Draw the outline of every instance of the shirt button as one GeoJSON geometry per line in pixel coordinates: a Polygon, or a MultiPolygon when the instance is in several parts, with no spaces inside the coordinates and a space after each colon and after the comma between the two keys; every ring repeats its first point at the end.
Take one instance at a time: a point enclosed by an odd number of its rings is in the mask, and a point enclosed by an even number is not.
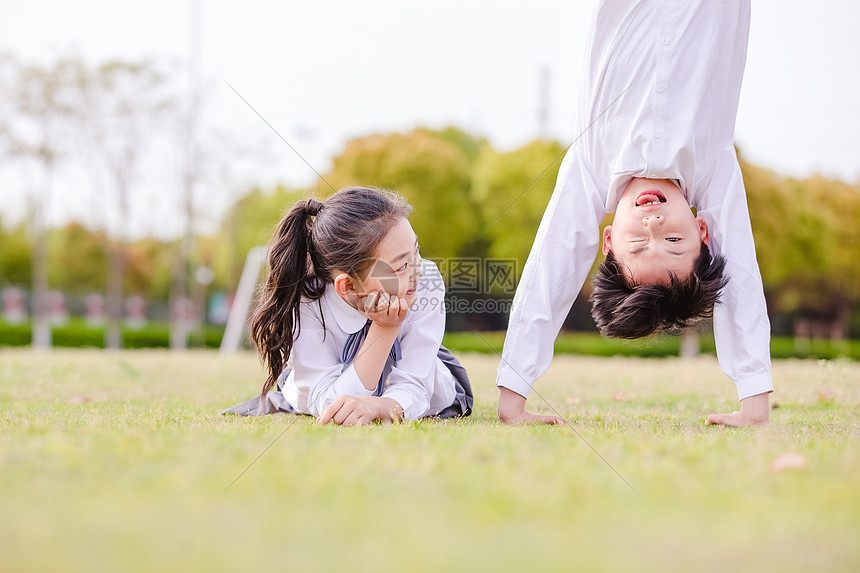
{"type": "Polygon", "coordinates": [[[658,129],[655,130],[654,134],[656,138],[661,138],[663,135],[663,130],[658,128],[658,129]]]}
{"type": "Polygon", "coordinates": [[[657,90],[659,93],[663,93],[665,91],[666,87],[666,83],[662,82],[657,84],[657,90]]]}
{"type": "Polygon", "coordinates": [[[664,45],[668,45],[670,41],[670,38],[667,36],[662,38],[662,44],[664,45]]]}

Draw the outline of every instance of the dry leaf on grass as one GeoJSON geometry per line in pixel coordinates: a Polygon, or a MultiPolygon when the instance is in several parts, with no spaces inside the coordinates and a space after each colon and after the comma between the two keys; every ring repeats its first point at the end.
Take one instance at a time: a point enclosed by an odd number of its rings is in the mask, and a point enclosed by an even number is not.
{"type": "Polygon", "coordinates": [[[806,467],[806,461],[803,455],[796,453],[786,453],[777,457],[772,466],[772,471],[782,471],[790,469],[802,469],[806,467]]]}
{"type": "Polygon", "coordinates": [[[92,402],[92,398],[81,396],[75,396],[69,399],[69,403],[74,404],[79,404],[92,402]]]}
{"type": "Polygon", "coordinates": [[[821,402],[831,401],[835,399],[836,395],[834,390],[830,388],[825,388],[819,392],[818,401],[821,402]]]}
{"type": "Polygon", "coordinates": [[[612,400],[621,402],[622,401],[627,401],[630,399],[628,395],[623,390],[619,390],[612,395],[612,400]]]}

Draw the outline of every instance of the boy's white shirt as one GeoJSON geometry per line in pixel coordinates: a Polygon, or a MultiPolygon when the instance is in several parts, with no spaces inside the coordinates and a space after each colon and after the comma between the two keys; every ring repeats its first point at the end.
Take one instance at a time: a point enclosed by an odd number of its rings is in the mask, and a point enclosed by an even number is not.
{"type": "MultiPolygon", "coordinates": [[[[352,364],[342,364],[342,352],[349,335],[363,329],[367,317],[351,306],[338,295],[330,284],[319,302],[303,300],[300,306],[300,328],[287,364],[293,370],[286,379],[282,390],[284,397],[297,412],[319,416],[339,395],[372,396],[376,390],[366,390],[352,364]]],[[[394,364],[386,382],[383,396],[395,400],[403,409],[405,419],[417,419],[440,411],[453,403],[456,395],[454,376],[437,356],[445,329],[444,282],[435,264],[424,260],[424,273],[419,282],[414,303],[401,327],[399,335],[402,358],[394,364]]]]}
{"type": "Polygon", "coordinates": [[[749,217],[743,181],[734,146],[734,129],[749,32],[749,1],[683,0],[673,1],[613,0],[600,3],[591,32],[581,86],[578,134],[582,134],[567,153],[517,289],[496,383],[528,398],[533,382],[550,367],[555,339],[594,262],[599,246],[599,226],[606,213],[614,212],[621,194],[633,177],[674,179],[709,226],[711,250],[726,257],[729,281],[713,314],[718,359],[724,372],[736,383],[740,399],[772,390],[770,355],[770,328],[749,217]]]}

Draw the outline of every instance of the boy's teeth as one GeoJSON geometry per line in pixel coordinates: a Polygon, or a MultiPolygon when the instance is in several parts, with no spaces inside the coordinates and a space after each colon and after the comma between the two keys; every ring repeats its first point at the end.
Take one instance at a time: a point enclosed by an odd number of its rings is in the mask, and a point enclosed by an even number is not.
{"type": "Polygon", "coordinates": [[[659,194],[655,192],[645,192],[640,195],[637,199],[635,204],[638,206],[643,206],[658,205],[666,200],[659,194]]]}

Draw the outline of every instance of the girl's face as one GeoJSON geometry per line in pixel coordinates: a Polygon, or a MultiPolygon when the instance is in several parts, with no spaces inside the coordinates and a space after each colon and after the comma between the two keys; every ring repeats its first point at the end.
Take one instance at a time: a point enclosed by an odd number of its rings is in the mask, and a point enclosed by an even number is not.
{"type": "Polygon", "coordinates": [[[422,264],[417,237],[406,217],[400,219],[388,232],[377,247],[373,261],[369,266],[364,279],[354,282],[356,293],[360,299],[375,291],[385,292],[403,299],[411,306],[415,299],[418,282],[422,274],[422,264]]]}

